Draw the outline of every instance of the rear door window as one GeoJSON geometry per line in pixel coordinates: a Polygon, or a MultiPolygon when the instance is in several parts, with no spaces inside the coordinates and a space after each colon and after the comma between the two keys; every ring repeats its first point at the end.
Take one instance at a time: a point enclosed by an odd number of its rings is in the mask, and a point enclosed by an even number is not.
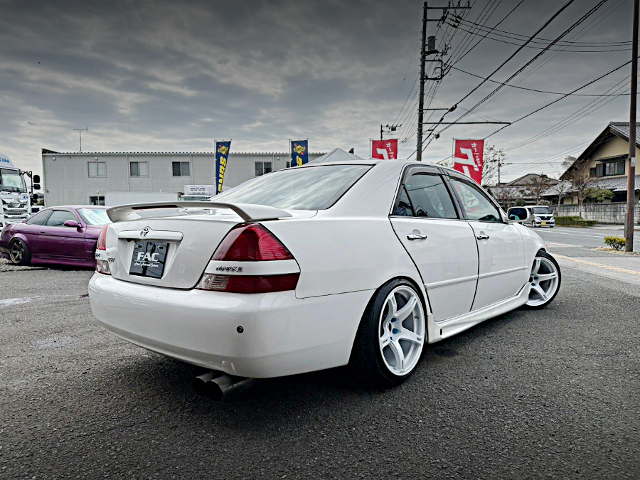
{"type": "Polygon", "coordinates": [[[419,172],[410,176],[405,182],[401,188],[394,211],[394,215],[433,218],[454,219],[458,218],[452,199],[444,182],[441,175],[419,172]]]}

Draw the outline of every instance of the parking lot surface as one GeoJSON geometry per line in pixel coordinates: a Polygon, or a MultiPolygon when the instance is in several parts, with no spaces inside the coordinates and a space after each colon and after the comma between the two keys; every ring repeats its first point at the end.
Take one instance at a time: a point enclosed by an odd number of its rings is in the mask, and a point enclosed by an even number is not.
{"type": "Polygon", "coordinates": [[[563,265],[563,287],[553,304],[544,311],[517,310],[487,322],[446,341],[428,346],[416,374],[402,386],[382,393],[354,387],[340,370],[264,381],[220,403],[196,396],[189,385],[192,377],[204,371],[125,343],[102,330],[91,317],[87,293],[90,271],[0,268],[0,478],[429,478],[638,478],[640,467],[640,323],[638,319],[640,291],[636,285],[576,269],[569,263],[563,265]]]}

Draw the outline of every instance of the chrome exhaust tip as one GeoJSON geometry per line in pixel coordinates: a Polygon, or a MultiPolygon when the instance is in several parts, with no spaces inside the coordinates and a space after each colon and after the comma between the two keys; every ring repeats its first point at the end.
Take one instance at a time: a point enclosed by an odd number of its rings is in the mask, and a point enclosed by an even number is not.
{"type": "Polygon", "coordinates": [[[192,385],[196,393],[214,400],[220,401],[233,392],[237,392],[242,391],[249,387],[253,383],[253,379],[228,375],[222,372],[216,371],[211,371],[193,378],[192,385]]]}

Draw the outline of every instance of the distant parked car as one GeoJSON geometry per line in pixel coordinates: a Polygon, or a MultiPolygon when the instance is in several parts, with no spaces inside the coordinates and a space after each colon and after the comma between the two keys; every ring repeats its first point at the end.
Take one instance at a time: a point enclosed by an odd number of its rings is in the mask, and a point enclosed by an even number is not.
{"type": "Polygon", "coordinates": [[[0,256],[9,258],[15,265],[46,264],[71,265],[85,267],[95,267],[94,253],[96,245],[102,226],[110,222],[104,207],[82,206],[58,206],[45,209],[34,215],[23,223],[10,224],[4,228],[0,237],[0,256]]]}
{"type": "Polygon", "coordinates": [[[537,206],[531,206],[513,207],[508,210],[507,214],[509,219],[517,221],[522,224],[534,227],[548,227],[553,228],[555,225],[555,221],[552,210],[547,206],[535,205],[537,206]]]}

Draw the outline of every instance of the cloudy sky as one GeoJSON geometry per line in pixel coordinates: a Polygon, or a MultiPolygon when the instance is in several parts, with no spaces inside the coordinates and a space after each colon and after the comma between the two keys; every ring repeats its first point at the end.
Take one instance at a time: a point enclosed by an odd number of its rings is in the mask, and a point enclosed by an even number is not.
{"type": "MultiPolygon", "coordinates": [[[[83,151],[211,151],[213,139],[232,139],[232,151],[288,151],[288,139],[309,139],[311,152],[354,147],[357,154],[368,157],[370,139],[379,137],[380,124],[402,124],[395,136],[400,139],[400,157],[415,156],[420,34],[423,2],[415,0],[371,1],[362,0],[126,1],[48,1],[0,0],[0,149],[24,169],[41,170],[41,148],[63,151],[78,151],[78,128],[89,127],[82,137],[83,151]]],[[[542,93],[505,86],[464,120],[515,120],[630,60],[632,0],[609,0],[509,83],[521,87],[557,93],[542,93]]],[[[454,65],[440,84],[426,82],[430,107],[451,107],[482,81],[456,68],[482,77],[491,73],[566,2],[554,0],[472,0],[470,11],[457,10],[464,17],[458,28],[429,22],[428,35],[436,35],[439,50],[449,49],[444,61],[454,65]],[[475,24],[493,27],[502,20],[497,29],[468,52],[486,32],[475,24]]],[[[628,121],[629,95],[598,97],[628,92],[629,65],[576,93],[592,96],[571,96],[487,139],[509,155],[503,178],[510,179],[531,171],[557,174],[564,155],[577,154],[611,121],[628,121]],[[552,126],[551,135],[535,137],[552,126]]],[[[539,39],[518,54],[491,78],[503,82],[601,1],[576,0],[538,35],[539,39]]],[[[451,154],[452,138],[483,138],[499,128],[494,125],[460,125],[446,129],[426,147],[425,160],[438,161],[451,154]]],[[[451,122],[474,106],[498,85],[487,82],[445,118],[451,122]]]]}

